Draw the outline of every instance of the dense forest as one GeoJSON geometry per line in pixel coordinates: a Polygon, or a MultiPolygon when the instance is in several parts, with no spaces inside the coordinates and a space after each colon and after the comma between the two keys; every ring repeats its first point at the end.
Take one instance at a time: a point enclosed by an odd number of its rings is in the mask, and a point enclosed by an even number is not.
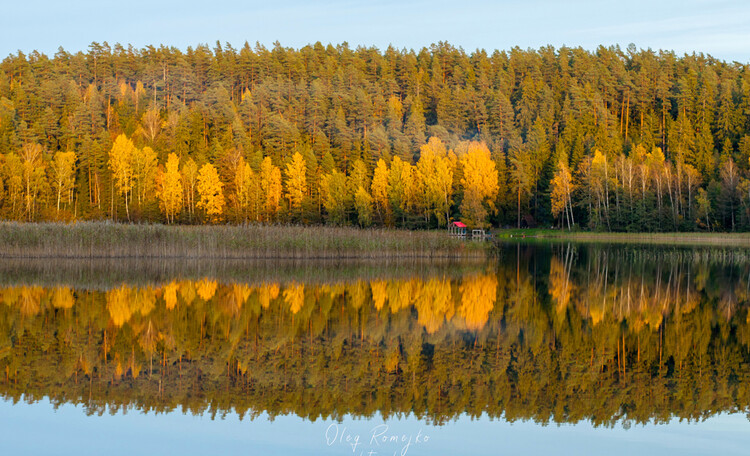
{"type": "Polygon", "coordinates": [[[278,278],[249,282],[165,277],[150,283],[85,286],[62,282],[55,285],[2,285],[0,291],[0,393],[4,399],[83,403],[90,414],[131,408],[163,412],[178,409],[195,413],[255,415],[295,413],[306,418],[411,414],[441,423],[463,414],[554,422],[589,420],[595,424],[665,422],[675,417],[700,420],[721,412],[750,412],[750,281],[747,252],[718,249],[657,251],[652,248],[560,247],[512,246],[503,253],[504,260],[452,277],[438,272],[421,276],[387,275],[325,281],[278,278]]]}
{"type": "Polygon", "coordinates": [[[299,49],[204,44],[184,51],[169,46],[138,48],[92,43],[86,53],[61,50],[51,57],[38,53],[10,55],[0,63],[0,218],[18,220],[105,219],[175,223],[295,223],[434,228],[459,219],[474,227],[538,225],[626,231],[750,230],[750,76],[747,64],[724,62],[702,54],[678,56],[671,52],[600,47],[594,53],[578,48],[467,52],[442,42],[417,51],[313,44],[299,49]]]}

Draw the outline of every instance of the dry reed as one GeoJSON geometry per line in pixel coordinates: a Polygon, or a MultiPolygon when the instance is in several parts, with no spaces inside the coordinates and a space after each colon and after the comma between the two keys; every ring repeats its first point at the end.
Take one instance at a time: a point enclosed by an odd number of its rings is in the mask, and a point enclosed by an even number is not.
{"type": "Polygon", "coordinates": [[[172,226],[156,224],[122,224],[103,222],[86,222],[70,224],[2,222],[0,226],[0,258],[174,258],[207,259],[313,259],[372,258],[377,259],[422,258],[451,258],[484,257],[487,249],[485,244],[449,238],[444,231],[416,231],[381,229],[362,229],[341,227],[260,225],[172,226]]]}

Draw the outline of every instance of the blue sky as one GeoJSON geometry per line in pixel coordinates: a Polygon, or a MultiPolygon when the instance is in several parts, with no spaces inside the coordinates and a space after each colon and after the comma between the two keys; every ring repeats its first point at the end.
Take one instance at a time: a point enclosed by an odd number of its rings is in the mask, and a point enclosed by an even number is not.
{"type": "Polygon", "coordinates": [[[16,52],[36,50],[51,55],[61,46],[70,51],[86,50],[91,41],[128,44],[138,47],[162,44],[183,48],[201,43],[228,42],[239,48],[246,42],[269,45],[278,40],[283,46],[298,47],[318,41],[337,44],[346,41],[352,46],[363,45],[384,48],[391,44],[398,48],[420,48],[442,40],[470,51],[476,49],[536,48],[549,44],[558,47],[565,45],[594,49],[600,44],[626,46],[633,42],[640,48],[667,49],[682,53],[703,52],[730,61],[750,62],[750,2],[733,0],[630,0],[548,0],[502,1],[384,0],[356,1],[351,0],[203,1],[188,0],[108,2],[85,0],[72,2],[28,0],[7,3],[0,18],[0,58],[16,52]]]}

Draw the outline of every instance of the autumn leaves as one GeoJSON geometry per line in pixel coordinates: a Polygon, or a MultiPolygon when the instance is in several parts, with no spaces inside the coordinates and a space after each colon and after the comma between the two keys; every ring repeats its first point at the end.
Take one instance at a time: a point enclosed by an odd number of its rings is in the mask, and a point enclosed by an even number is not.
{"type": "Polygon", "coordinates": [[[157,168],[157,156],[155,151],[149,147],[139,148],[135,147],[132,141],[122,134],[117,137],[109,154],[109,166],[112,173],[117,191],[124,196],[126,212],[129,220],[130,216],[129,206],[135,196],[139,207],[148,196],[157,168]]]}
{"type": "MultiPolygon", "coordinates": [[[[419,160],[413,165],[396,156],[388,164],[382,157],[371,172],[364,161],[355,159],[347,173],[335,167],[311,166],[299,152],[294,152],[285,165],[276,166],[270,157],[265,157],[254,167],[238,151],[231,160],[223,160],[221,169],[211,163],[197,164],[190,158],[180,164],[180,158],[175,153],[169,153],[165,164],[159,166],[156,152],[149,147],[139,148],[122,133],[115,140],[109,155],[109,164],[114,186],[129,220],[133,203],[139,206],[154,195],[166,223],[174,223],[179,215],[186,209],[188,220],[209,223],[231,221],[243,223],[288,221],[304,223],[322,216],[329,224],[344,225],[354,222],[360,226],[405,224],[406,219],[421,219],[425,226],[445,226],[456,214],[471,227],[486,227],[489,214],[496,211],[495,202],[498,196],[498,173],[488,148],[481,142],[461,142],[455,150],[449,150],[439,138],[431,138],[420,150],[419,160]],[[454,213],[454,199],[459,199],[459,214],[454,213]]],[[[60,176],[59,195],[71,190],[64,179],[60,176]]],[[[60,167],[64,165],[69,157],[62,155],[60,167]]]]}
{"type": "MultiPolygon", "coordinates": [[[[445,226],[451,219],[459,218],[472,227],[485,227],[490,214],[495,213],[499,187],[497,168],[489,150],[482,142],[462,142],[452,151],[440,139],[432,138],[420,148],[419,159],[413,164],[396,156],[387,161],[381,157],[373,168],[360,159],[354,160],[347,170],[341,170],[333,160],[320,159],[320,164],[311,162],[298,152],[291,153],[286,163],[275,164],[271,157],[245,157],[238,151],[216,163],[197,163],[191,158],[169,153],[161,165],[157,151],[147,146],[140,148],[123,133],[114,140],[107,159],[112,197],[106,210],[115,219],[192,223],[268,223],[285,222],[369,226],[445,226]],[[161,218],[156,214],[157,203],[161,218]]],[[[50,159],[44,160],[40,146],[31,143],[18,154],[7,154],[4,162],[8,199],[16,219],[39,220],[35,205],[42,193],[54,195],[57,214],[65,206],[70,214],[75,206],[77,157],[74,152],[58,152],[50,159]]]]}
{"type": "Polygon", "coordinates": [[[157,177],[156,181],[157,187],[157,195],[160,202],[160,207],[166,218],[168,223],[173,223],[175,216],[179,214],[182,209],[183,193],[182,176],[179,170],[179,159],[176,154],[170,152],[164,171],[160,170],[157,173],[157,177]]]}
{"type": "Polygon", "coordinates": [[[207,218],[211,221],[217,221],[223,213],[225,204],[223,193],[223,183],[220,181],[218,173],[215,167],[209,163],[201,167],[198,176],[198,182],[197,187],[200,198],[198,202],[197,207],[204,210],[207,218]]]}
{"type": "Polygon", "coordinates": [[[16,219],[34,220],[37,215],[37,206],[39,195],[48,191],[51,186],[56,195],[56,206],[58,215],[62,203],[72,204],[75,179],[75,169],[76,156],[74,152],[67,152],[59,151],[54,154],[49,164],[49,170],[50,180],[47,179],[47,164],[44,158],[43,149],[39,144],[29,143],[23,146],[18,154],[10,153],[5,156],[4,167],[5,183],[0,179],[0,202],[5,198],[5,205],[10,215],[16,219]]]}

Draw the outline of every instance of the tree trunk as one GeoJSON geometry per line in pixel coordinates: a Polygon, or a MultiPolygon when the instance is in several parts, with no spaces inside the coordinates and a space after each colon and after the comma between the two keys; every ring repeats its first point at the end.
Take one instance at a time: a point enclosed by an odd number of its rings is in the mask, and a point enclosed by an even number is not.
{"type": "Polygon", "coordinates": [[[130,221],[129,212],[128,198],[128,194],[129,193],[125,192],[125,198],[126,216],[127,214],[128,221],[130,221]]]}

